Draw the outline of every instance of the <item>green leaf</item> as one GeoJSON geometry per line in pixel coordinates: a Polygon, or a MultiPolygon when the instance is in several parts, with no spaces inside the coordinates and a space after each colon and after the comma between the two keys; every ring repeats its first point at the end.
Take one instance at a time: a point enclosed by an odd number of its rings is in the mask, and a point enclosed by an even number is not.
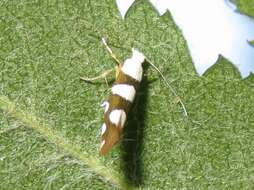
{"type": "Polygon", "coordinates": [[[239,11],[252,17],[254,17],[254,0],[237,0],[237,4],[239,11]]]}
{"type": "Polygon", "coordinates": [[[141,189],[253,189],[254,151],[254,112],[252,103],[254,101],[253,74],[243,80],[232,64],[223,58],[219,59],[217,64],[200,77],[196,74],[184,39],[169,15],[159,16],[147,1],[139,1],[131,8],[124,22],[121,18],[113,1],[22,1],[2,1],[0,8],[0,111],[0,189],[124,189],[133,188],[127,183],[133,183],[141,189]],[[103,36],[107,38],[115,53],[123,60],[130,55],[130,48],[135,47],[144,53],[151,61],[157,65],[176,90],[186,105],[189,116],[184,117],[180,106],[157,72],[148,66],[136,104],[130,114],[123,141],[105,157],[99,158],[98,151],[103,110],[99,108],[102,101],[107,97],[109,87],[102,82],[89,84],[79,80],[79,76],[95,76],[108,69],[113,68],[115,65],[100,41],[103,36]]]}

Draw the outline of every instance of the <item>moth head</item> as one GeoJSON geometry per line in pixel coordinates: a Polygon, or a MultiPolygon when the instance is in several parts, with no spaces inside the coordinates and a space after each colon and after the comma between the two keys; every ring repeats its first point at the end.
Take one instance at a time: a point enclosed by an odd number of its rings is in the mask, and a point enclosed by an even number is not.
{"type": "Polygon", "coordinates": [[[145,57],[143,53],[142,53],[136,49],[132,48],[132,59],[137,61],[137,62],[141,64],[145,61],[145,57]]]}

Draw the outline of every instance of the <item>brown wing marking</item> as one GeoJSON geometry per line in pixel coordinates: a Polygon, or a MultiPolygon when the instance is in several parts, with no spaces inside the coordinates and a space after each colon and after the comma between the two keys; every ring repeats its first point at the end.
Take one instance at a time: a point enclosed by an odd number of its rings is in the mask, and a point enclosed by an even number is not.
{"type": "Polygon", "coordinates": [[[106,125],[106,130],[105,132],[102,136],[101,145],[99,155],[104,155],[108,153],[110,149],[112,149],[115,144],[119,141],[122,133],[121,123],[121,119],[120,117],[118,125],[112,124],[111,122],[107,122],[106,125]]]}

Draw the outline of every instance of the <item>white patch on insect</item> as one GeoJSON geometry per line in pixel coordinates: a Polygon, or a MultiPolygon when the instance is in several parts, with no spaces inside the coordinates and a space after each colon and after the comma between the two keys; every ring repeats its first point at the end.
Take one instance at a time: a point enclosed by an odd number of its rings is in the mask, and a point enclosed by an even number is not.
{"type": "Polygon", "coordinates": [[[104,140],[101,142],[100,149],[104,146],[105,142],[105,140],[104,140]]]}
{"type": "Polygon", "coordinates": [[[126,120],[126,114],[124,110],[121,110],[117,109],[115,110],[114,110],[110,113],[109,118],[111,122],[112,123],[116,125],[119,125],[120,124],[121,129],[124,125],[126,120]]]}
{"type": "Polygon", "coordinates": [[[132,49],[132,57],[128,59],[125,60],[123,65],[121,69],[125,74],[130,76],[138,81],[141,81],[142,77],[143,70],[142,67],[142,63],[144,62],[145,58],[145,56],[140,52],[138,50],[132,49]]]}
{"type": "Polygon", "coordinates": [[[104,114],[105,113],[108,111],[109,107],[109,102],[105,101],[101,104],[102,105],[100,106],[105,108],[104,114]]]}
{"type": "Polygon", "coordinates": [[[134,98],[135,98],[135,94],[136,92],[134,86],[126,84],[117,84],[112,87],[112,94],[118,95],[127,100],[131,102],[133,102],[134,98]]]}
{"type": "Polygon", "coordinates": [[[104,122],[101,128],[101,135],[103,135],[105,133],[106,129],[106,124],[104,122]]]}

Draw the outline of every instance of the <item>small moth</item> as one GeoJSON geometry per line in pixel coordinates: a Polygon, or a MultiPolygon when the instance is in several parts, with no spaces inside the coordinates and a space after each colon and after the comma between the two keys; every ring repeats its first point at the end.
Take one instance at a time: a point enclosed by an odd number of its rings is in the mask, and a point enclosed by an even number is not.
{"type": "Polygon", "coordinates": [[[144,55],[136,49],[132,49],[132,56],[125,60],[123,64],[119,65],[119,70],[114,84],[111,89],[111,93],[107,100],[101,105],[105,108],[104,115],[104,122],[102,126],[102,131],[101,133],[102,137],[100,149],[100,155],[104,155],[119,141],[126,121],[127,115],[131,106],[133,102],[140,83],[142,79],[143,70],[142,65],[145,59],[144,55]]]}
{"type": "MultiPolygon", "coordinates": [[[[104,155],[108,153],[113,147],[120,140],[127,117],[129,111],[134,100],[139,87],[139,85],[142,79],[143,71],[142,66],[146,59],[143,53],[136,49],[132,48],[132,56],[124,61],[123,63],[118,59],[107,44],[105,39],[102,37],[102,42],[106,47],[112,57],[115,59],[118,64],[116,71],[116,79],[114,84],[112,88],[111,87],[111,92],[107,100],[104,101],[101,106],[104,107],[104,122],[101,128],[101,141],[99,154],[104,155]]],[[[90,78],[80,78],[86,81],[90,81],[105,77],[114,70],[109,70],[104,73],[98,77],[90,78]]],[[[156,66],[154,66],[149,60],[149,64],[150,64],[159,72],[166,83],[170,88],[173,93],[177,96],[177,95],[173,89],[161,73],[156,66]]],[[[186,110],[180,99],[180,102],[182,105],[186,116],[187,114],[186,110]]]]}

